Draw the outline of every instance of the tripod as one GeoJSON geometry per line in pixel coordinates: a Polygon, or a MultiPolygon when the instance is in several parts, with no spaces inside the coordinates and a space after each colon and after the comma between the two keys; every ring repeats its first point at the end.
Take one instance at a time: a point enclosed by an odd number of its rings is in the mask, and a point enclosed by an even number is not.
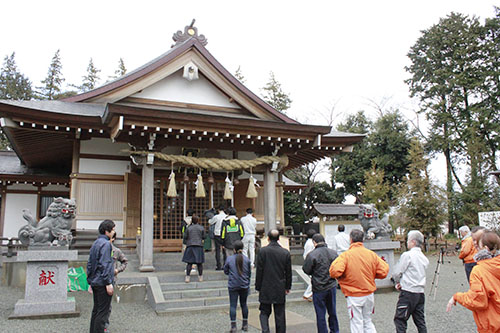
{"type": "Polygon", "coordinates": [[[429,296],[431,296],[433,291],[434,291],[433,300],[435,300],[438,286],[440,269],[441,264],[444,264],[444,249],[445,248],[441,247],[437,262],[437,263],[430,289],[429,296]]]}

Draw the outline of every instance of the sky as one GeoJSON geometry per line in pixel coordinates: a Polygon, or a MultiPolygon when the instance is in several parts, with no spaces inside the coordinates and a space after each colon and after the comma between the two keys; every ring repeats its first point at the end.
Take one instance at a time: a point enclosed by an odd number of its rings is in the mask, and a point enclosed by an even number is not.
{"type": "MultiPolygon", "coordinates": [[[[119,59],[123,58],[128,71],[133,70],[170,49],[173,33],[184,28],[194,18],[199,32],[208,39],[207,48],[226,69],[233,73],[240,66],[248,88],[260,95],[272,72],[293,101],[288,115],[302,122],[322,125],[327,123],[329,110],[334,109],[334,124],[338,124],[347,115],[363,110],[374,119],[377,115],[376,105],[388,108],[400,108],[407,118],[417,123],[415,112],[419,103],[410,99],[407,86],[403,81],[409,77],[404,68],[410,63],[406,55],[423,31],[453,11],[485,19],[494,16],[494,6],[500,4],[490,0],[350,1],[263,1],[259,0],[247,1],[129,1],[95,0],[81,1],[16,1],[4,1],[0,5],[0,53],[1,59],[15,51],[18,69],[31,79],[35,88],[46,77],[49,64],[55,52],[60,49],[65,83],[80,84],[91,56],[96,67],[102,70],[101,77],[103,83],[117,69],[119,59]]],[[[439,160],[432,167],[436,178],[441,179],[439,160]]],[[[417,122],[425,128],[425,122],[421,119],[417,122]]]]}

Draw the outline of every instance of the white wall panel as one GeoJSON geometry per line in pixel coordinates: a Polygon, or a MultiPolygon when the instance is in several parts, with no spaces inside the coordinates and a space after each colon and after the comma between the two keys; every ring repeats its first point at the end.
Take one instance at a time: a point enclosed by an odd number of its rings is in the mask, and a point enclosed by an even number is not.
{"type": "MultiPolygon", "coordinates": [[[[77,220],[76,222],[76,226],[77,230],[98,230],[99,224],[104,220],[77,220]]],[[[124,225],[122,220],[112,220],[115,222],[116,228],[115,228],[117,235],[117,237],[123,237],[124,231],[123,225],[124,227],[124,225]]]]}
{"type": "Polygon", "coordinates": [[[182,70],[180,70],[175,73],[163,79],[142,91],[131,96],[132,97],[169,101],[227,107],[239,108],[239,106],[229,102],[229,98],[211,83],[202,75],[199,75],[199,80],[188,81],[182,77],[182,70]]]}
{"type": "Polygon", "coordinates": [[[29,209],[33,217],[36,218],[37,200],[37,194],[30,194],[6,193],[5,215],[3,237],[11,238],[12,237],[18,237],[18,232],[21,227],[27,223],[22,216],[22,209],[29,209]]]}
{"type": "Polygon", "coordinates": [[[82,140],[80,144],[80,153],[85,154],[96,154],[107,155],[124,156],[128,156],[128,153],[121,151],[123,150],[127,150],[131,148],[125,143],[112,143],[111,139],[101,138],[93,138],[90,140],[82,140]]]}
{"type": "Polygon", "coordinates": [[[130,171],[130,161],[112,160],[94,159],[84,158],[80,158],[79,165],[79,173],[97,174],[114,175],[123,175],[130,171]]]}

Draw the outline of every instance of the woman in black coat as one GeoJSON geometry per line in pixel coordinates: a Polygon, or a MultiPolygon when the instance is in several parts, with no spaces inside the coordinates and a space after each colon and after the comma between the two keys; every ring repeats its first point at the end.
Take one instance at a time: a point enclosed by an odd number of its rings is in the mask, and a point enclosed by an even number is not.
{"type": "Polygon", "coordinates": [[[187,264],[186,269],[186,273],[185,282],[188,283],[190,282],[190,275],[193,264],[196,264],[198,272],[199,277],[199,282],[203,282],[203,272],[204,254],[203,241],[205,238],[205,230],[202,226],[198,224],[199,218],[193,214],[191,223],[185,230],[183,237],[183,242],[186,246],[183,256],[182,261],[187,264]]]}

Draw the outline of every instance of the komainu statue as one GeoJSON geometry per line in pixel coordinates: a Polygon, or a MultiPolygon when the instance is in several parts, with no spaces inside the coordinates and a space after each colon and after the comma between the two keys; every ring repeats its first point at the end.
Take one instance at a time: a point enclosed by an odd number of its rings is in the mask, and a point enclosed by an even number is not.
{"type": "Polygon", "coordinates": [[[378,240],[386,239],[388,240],[392,231],[392,227],[388,222],[389,218],[387,214],[384,214],[383,218],[379,220],[379,213],[374,205],[365,204],[361,204],[359,213],[358,217],[363,228],[367,239],[380,239],[378,240]]]}
{"type": "Polygon", "coordinates": [[[27,245],[50,246],[56,239],[58,245],[70,245],[72,240],[71,228],[75,217],[76,205],[73,200],[58,197],[50,204],[47,210],[46,216],[38,222],[34,219],[29,210],[23,209],[23,218],[29,223],[19,229],[18,236],[22,244],[27,245]]]}

